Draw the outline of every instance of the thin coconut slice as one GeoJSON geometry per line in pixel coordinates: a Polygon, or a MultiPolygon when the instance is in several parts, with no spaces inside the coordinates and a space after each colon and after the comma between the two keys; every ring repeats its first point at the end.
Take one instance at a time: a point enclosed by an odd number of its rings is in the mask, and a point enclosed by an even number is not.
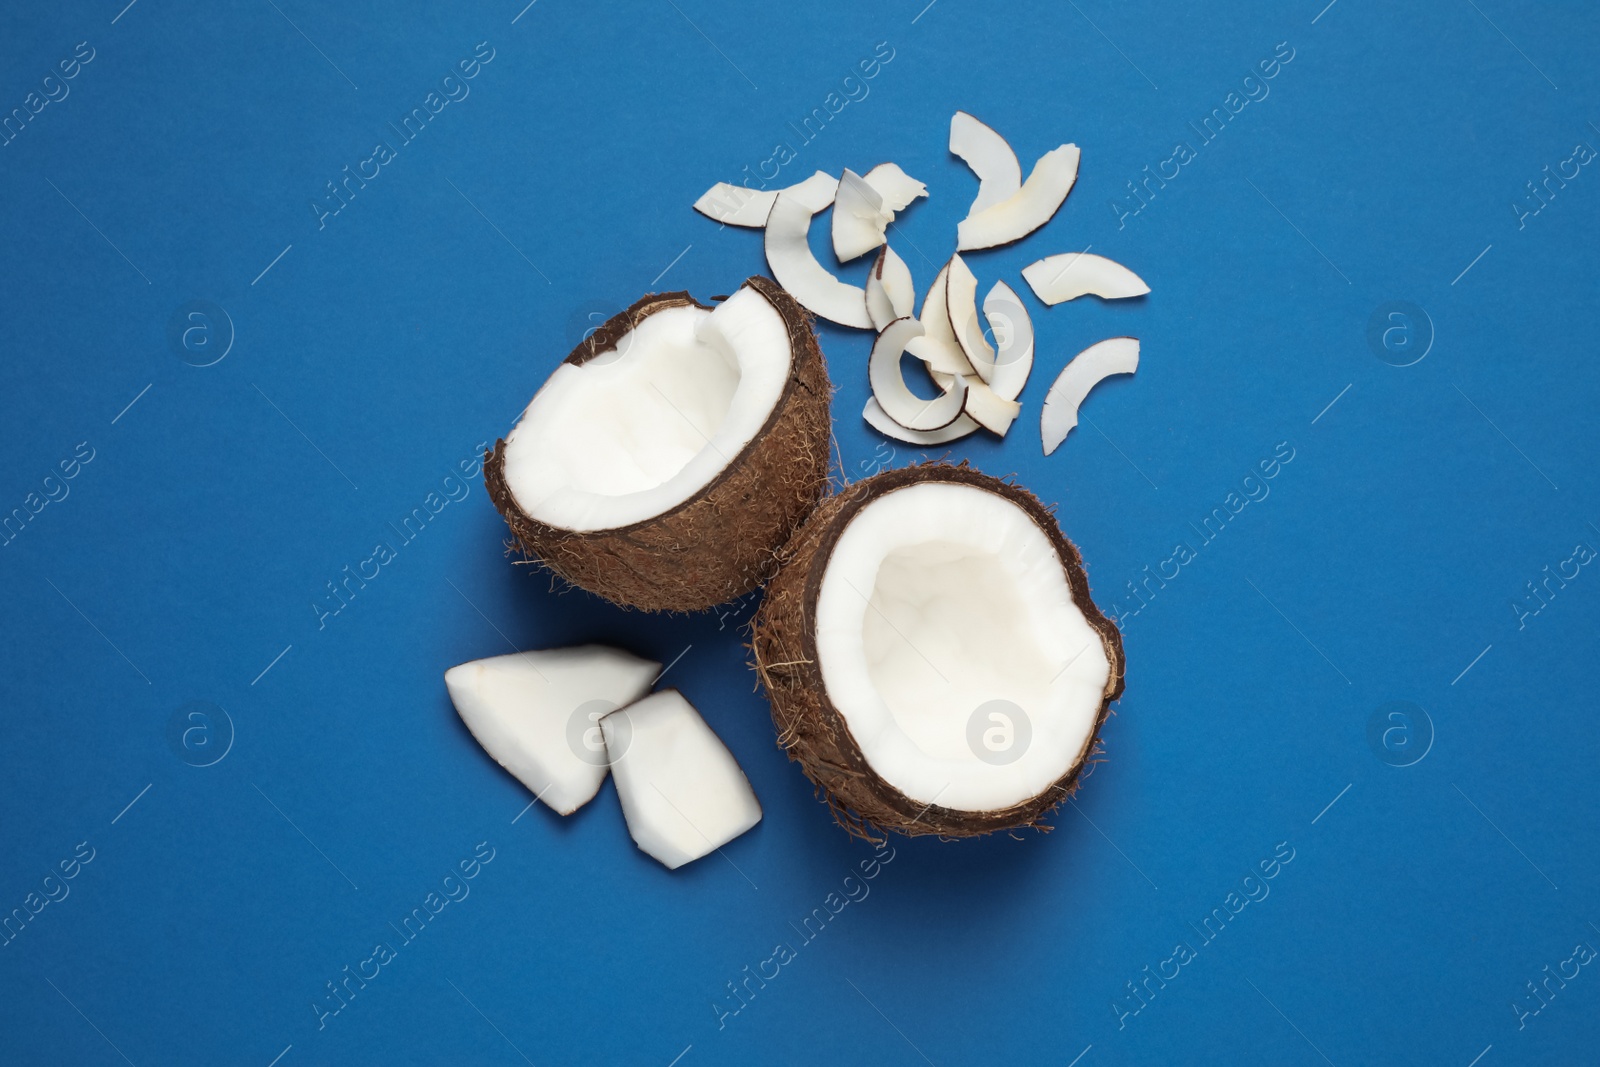
{"type": "Polygon", "coordinates": [[[891,162],[877,165],[863,176],[863,180],[877,192],[882,200],[882,206],[890,221],[918,197],[925,197],[927,193],[925,184],[909,176],[896,164],[891,162]]]}
{"type": "Polygon", "coordinates": [[[880,331],[896,318],[911,316],[915,313],[915,296],[913,279],[909,269],[901,258],[885,243],[868,277],[865,291],[868,310],[874,328],[880,331]]]}
{"type": "Polygon", "coordinates": [[[884,244],[886,227],[893,215],[886,213],[882,195],[855,172],[845,168],[842,174],[833,208],[831,234],[836,257],[841,263],[850,261],[884,244]]]}
{"type": "Polygon", "coordinates": [[[599,789],[609,765],[598,722],[603,716],[646,695],[662,665],[607,646],[587,646],[517,653],[468,662],[449,669],[443,676],[451,699],[462,721],[485,751],[553,810],[567,816],[590,800],[599,789]]]}
{"type": "Polygon", "coordinates": [[[717,183],[696,201],[694,209],[722,224],[758,229],[765,226],[773,203],[781,192],[798,200],[814,213],[824,210],[834,202],[839,180],[821,170],[803,181],[782,189],[756,190],[726,183],[717,183]]]}
{"type": "Polygon", "coordinates": [[[783,745],[822,792],[834,816],[851,832],[870,837],[878,830],[960,837],[1035,825],[1075,789],[1113,700],[1123,693],[1124,657],[1119,634],[1092,602],[1081,559],[1044,505],[1027,491],[965,467],[926,464],[878,473],[827,499],[798,531],[756,617],[750,647],[783,745]]]}
{"type": "Polygon", "coordinates": [[[985,298],[982,306],[995,342],[996,353],[993,372],[989,384],[991,390],[1002,399],[1015,400],[1020,394],[1032,369],[1034,350],[1034,334],[1030,316],[1016,293],[1004,281],[997,281],[985,298]]]}
{"type": "Polygon", "coordinates": [[[1001,135],[968,113],[959,111],[952,117],[949,146],[951,153],[961,158],[980,180],[979,192],[969,208],[968,217],[977,215],[1009,198],[1022,187],[1022,178],[1020,165],[1014,152],[1001,135]]]}
{"type": "Polygon", "coordinates": [[[790,295],[766,278],[755,278],[713,309],[680,292],[648,296],[610,320],[574,350],[533,398],[516,426],[485,461],[485,483],[524,552],[568,581],[625,606],[654,611],[694,611],[725,602],[754,589],[774,568],[771,557],[825,490],[830,433],[827,371],[808,317],[790,295]]]}
{"type": "Polygon", "coordinates": [[[947,284],[950,268],[948,263],[940,269],[924,298],[920,318],[924,333],[912,340],[907,349],[910,353],[928,364],[941,386],[948,386],[949,376],[960,374],[976,377],[976,371],[967,359],[951,327],[947,296],[947,284]]]}
{"type": "Polygon", "coordinates": [[[876,430],[886,436],[910,444],[922,447],[932,447],[952,442],[973,434],[980,428],[978,423],[965,413],[946,426],[933,431],[915,431],[906,429],[887,415],[875,397],[869,397],[863,411],[863,419],[876,430]]]}
{"type": "Polygon", "coordinates": [[[922,334],[922,325],[916,319],[902,318],[894,321],[879,334],[869,358],[869,378],[873,394],[885,413],[908,430],[936,430],[950,424],[961,414],[968,387],[965,377],[957,375],[951,385],[936,398],[925,399],[914,394],[905,383],[901,362],[909,341],[922,334]]]}
{"type": "Polygon", "coordinates": [[[1079,407],[1092,389],[1110,375],[1136,373],[1139,357],[1139,341],[1131,337],[1119,337],[1105,340],[1089,347],[1072,359],[1050,387],[1044,402],[1041,417],[1041,431],[1045,456],[1054,452],[1077,424],[1079,407]]]}
{"type": "Polygon", "coordinates": [[[630,834],[640,849],[672,870],[711,853],[756,825],[763,816],[760,805],[737,761],[692,705],[675,689],[653,694],[600,720],[606,744],[613,754],[612,771],[630,834]]]}
{"type": "Polygon", "coordinates": [[[957,253],[949,261],[945,285],[946,309],[951,333],[959,345],[966,360],[984,383],[990,382],[994,369],[995,352],[985,337],[982,324],[979,319],[976,298],[978,279],[957,253]]]}
{"type": "Polygon", "coordinates": [[[1067,143],[1049,152],[1039,159],[1023,186],[1008,198],[966,218],[958,226],[958,251],[992,248],[1019,240],[1048,222],[1064,201],[1076,179],[1080,155],[1077,145],[1067,143]]]}
{"type": "Polygon", "coordinates": [[[872,323],[867,311],[865,289],[842,282],[826,270],[815,258],[808,243],[808,232],[814,212],[804,204],[786,195],[779,195],[774,202],[767,222],[765,236],[765,254],[774,277],[800,304],[815,314],[838,324],[863,329],[872,329],[872,323]]]}
{"type": "Polygon", "coordinates": [[[1023,276],[1040,300],[1048,305],[1054,305],[1086,295],[1095,295],[1105,299],[1120,299],[1140,296],[1150,293],[1150,287],[1131,270],[1109,259],[1086,252],[1056,254],[1037,261],[1022,269],[1023,276]]]}
{"type": "Polygon", "coordinates": [[[1003,438],[1020,411],[1020,404],[1014,400],[999,397],[986,383],[980,380],[966,382],[967,387],[963,404],[964,413],[986,429],[1003,438]]]}

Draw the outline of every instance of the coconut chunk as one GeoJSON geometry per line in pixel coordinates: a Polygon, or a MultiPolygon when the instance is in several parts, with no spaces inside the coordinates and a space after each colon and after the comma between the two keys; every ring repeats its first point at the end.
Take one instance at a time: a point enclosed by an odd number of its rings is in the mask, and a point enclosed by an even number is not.
{"type": "Polygon", "coordinates": [[[976,277],[957,253],[949,262],[946,280],[946,308],[950,329],[966,360],[985,384],[991,379],[994,369],[995,352],[985,337],[982,325],[978,318],[976,296],[978,283],[976,277]]]}
{"type": "Polygon", "coordinates": [[[1064,201],[1076,180],[1080,155],[1077,145],[1067,144],[1050,151],[1040,158],[1020,189],[1004,200],[969,216],[958,225],[958,251],[992,248],[1019,240],[1048,222],[1064,201]]]}
{"type": "Polygon", "coordinates": [[[826,270],[815,258],[808,243],[808,233],[814,211],[786,194],[780,194],[774,201],[766,226],[765,253],[775,280],[803,306],[815,314],[838,324],[863,329],[872,329],[872,324],[866,306],[865,290],[841,281],[826,270]]]}
{"type": "Polygon", "coordinates": [[[966,414],[961,415],[948,425],[932,431],[919,431],[909,430],[889,417],[875,397],[869,397],[863,411],[863,419],[881,434],[906,443],[923,447],[930,447],[952,442],[970,435],[980,429],[979,424],[966,414]]]}
{"type": "Polygon", "coordinates": [[[941,386],[948,386],[948,379],[938,376],[961,374],[976,377],[976,371],[968,361],[954,333],[950,322],[947,293],[947,285],[950,267],[948,261],[939,271],[924,298],[920,316],[923,332],[911,340],[906,350],[930,366],[941,386]]]}
{"type": "Polygon", "coordinates": [[[1020,165],[1014,152],[1002,136],[973,116],[963,111],[956,111],[951,121],[949,148],[951,153],[961,158],[979,179],[979,192],[969,208],[968,217],[978,214],[1014,195],[1023,186],[1020,165]]]}
{"type": "Polygon", "coordinates": [[[668,688],[603,717],[600,723],[628,830],[640,849],[672,870],[708,854],[752,828],[762,817],[761,807],[737,761],[696,710],[677,690],[668,688]]]}
{"type": "Polygon", "coordinates": [[[869,379],[874,396],[886,414],[908,430],[935,430],[950,424],[961,414],[968,386],[966,377],[959,375],[935,398],[925,399],[914,394],[905,383],[900,357],[907,351],[907,343],[922,332],[921,324],[916,319],[902,318],[894,321],[879,334],[869,358],[869,379]]]}
{"type": "Polygon", "coordinates": [[[846,169],[842,173],[833,207],[831,234],[836,257],[841,263],[850,261],[884,244],[886,227],[892,215],[885,212],[883,196],[854,171],[846,169]]]}
{"type": "Polygon", "coordinates": [[[463,663],[446,671],[444,678],[451,700],[464,724],[485,751],[553,810],[567,816],[593,798],[605,777],[609,763],[598,722],[603,716],[646,695],[662,665],[607,646],[588,645],[568,648],[521,652],[463,663]]]}
{"type": "Polygon", "coordinates": [[[879,194],[889,221],[893,221],[895,215],[918,197],[925,197],[927,193],[925,184],[909,176],[897,164],[887,162],[875,166],[863,176],[863,180],[879,194]]]}
{"type": "Polygon", "coordinates": [[[997,281],[984,299],[983,309],[995,342],[994,368],[988,384],[997,397],[1014,401],[1020,394],[1031,371],[1034,351],[1034,334],[1029,314],[1016,293],[1004,281],[997,281]]]}
{"type": "Polygon", "coordinates": [[[874,328],[880,331],[896,318],[911,316],[915,313],[915,295],[912,275],[901,257],[885,243],[868,277],[865,291],[868,310],[874,328]]]}
{"type": "Polygon", "coordinates": [[[1041,417],[1041,431],[1045,456],[1053,453],[1077,424],[1079,406],[1095,386],[1111,375],[1136,373],[1139,357],[1139,341],[1131,337],[1118,337],[1099,342],[1082,351],[1070,361],[1049,389],[1044,402],[1041,417]]]}
{"type": "Polygon", "coordinates": [[[1120,299],[1140,296],[1150,293],[1150,287],[1131,270],[1107,258],[1086,252],[1056,254],[1037,261],[1022,269],[1023,276],[1040,300],[1048,305],[1054,305],[1086,295],[1095,295],[1105,299],[1120,299]]]}
{"type": "Polygon", "coordinates": [[[785,193],[798,200],[815,213],[823,210],[833,203],[839,179],[819,170],[804,181],[781,189],[755,190],[727,183],[717,183],[696,201],[694,209],[722,224],[758,229],[765,226],[773,203],[779,193],[785,193]]]}
{"type": "Polygon", "coordinates": [[[1014,400],[999,397],[983,380],[968,381],[963,407],[964,412],[980,425],[999,436],[1004,436],[1020,411],[1020,404],[1014,400]]]}

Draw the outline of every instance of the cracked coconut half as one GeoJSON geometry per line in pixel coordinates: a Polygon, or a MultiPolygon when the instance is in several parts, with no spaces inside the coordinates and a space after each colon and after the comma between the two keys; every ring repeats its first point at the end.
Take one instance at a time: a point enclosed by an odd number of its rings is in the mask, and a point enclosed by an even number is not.
{"type": "Polygon", "coordinates": [[[620,605],[650,611],[695,611],[723,603],[760,586],[774,569],[774,554],[825,491],[830,437],[829,381],[810,318],[791,296],[770,279],[755,277],[713,309],[680,292],[647,296],[608,321],[565,359],[530,402],[518,423],[485,460],[485,484],[522,550],[568,581],[620,605]]]}
{"type": "Polygon", "coordinates": [[[880,830],[962,837],[1035,825],[1072,792],[1096,745],[1099,728],[1123,688],[1124,660],[1120,634],[1092,602],[1080,556],[1040,501],[1024,489],[961,466],[931,464],[883,472],[823,501],[785,549],[782,569],[769,585],[753,630],[752,651],[783,745],[816,785],[842,826],[870,839],[880,830]]]}

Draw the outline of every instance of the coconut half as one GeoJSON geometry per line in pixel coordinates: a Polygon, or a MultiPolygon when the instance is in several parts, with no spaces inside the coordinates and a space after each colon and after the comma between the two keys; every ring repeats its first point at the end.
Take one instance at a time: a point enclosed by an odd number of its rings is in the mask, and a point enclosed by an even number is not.
{"type": "Polygon", "coordinates": [[[814,213],[822,211],[834,202],[839,180],[821,170],[803,181],[782,189],[756,190],[727,183],[717,183],[694,203],[695,210],[722,224],[758,229],[765,226],[773,203],[780,193],[786,193],[806,206],[814,213]]]}
{"type": "Polygon", "coordinates": [[[1080,556],[1040,501],[1025,490],[962,466],[928,464],[882,472],[824,500],[783,551],[783,566],[768,588],[753,628],[753,660],[771,704],[781,743],[819,789],[841,826],[871,840],[881,830],[962,837],[1040,824],[1045,815],[1072,792],[1096,745],[1099,728],[1123,688],[1124,656],[1119,633],[1092,602],[1080,556]]]}
{"type": "Polygon", "coordinates": [[[815,211],[785,193],[775,199],[765,228],[765,254],[774,277],[804,308],[837,324],[863,329],[872,329],[864,289],[841,281],[819,263],[812,252],[808,240],[809,228],[815,211]]]}
{"type": "Polygon", "coordinates": [[[571,583],[625,606],[654,611],[693,611],[723,603],[758,587],[772,571],[774,553],[825,491],[830,441],[830,384],[809,318],[793,298],[768,278],[754,277],[714,309],[680,292],[648,296],[611,319],[572,352],[534,396],[514,429],[486,457],[484,482],[522,550],[571,583]]]}
{"type": "Polygon", "coordinates": [[[1022,178],[1020,164],[1014,152],[1002,136],[973,116],[963,111],[957,111],[951,121],[949,151],[964,161],[980,181],[979,193],[969,208],[968,217],[978,214],[1010,197],[1021,188],[1022,178]]]}
{"type": "Polygon", "coordinates": [[[569,648],[523,652],[468,662],[449,669],[443,676],[451,699],[464,724],[485,751],[547,805],[565,817],[595,797],[610,764],[599,723],[604,716],[647,695],[662,665],[607,646],[590,645],[569,648]]]}
{"type": "Polygon", "coordinates": [[[1075,182],[1081,152],[1075,144],[1067,144],[1050,151],[1040,158],[1021,188],[1006,199],[969,216],[958,224],[958,251],[966,251],[995,247],[1019,240],[1045,224],[1061,206],[1075,182]]]}
{"type": "Polygon", "coordinates": [[[1140,296],[1150,293],[1150,287],[1131,270],[1107,258],[1086,252],[1057,254],[1037,261],[1022,269],[1023,276],[1040,300],[1048,305],[1054,305],[1086,295],[1095,295],[1105,299],[1120,299],[1140,296]]]}
{"type": "Polygon", "coordinates": [[[1041,431],[1044,454],[1048,456],[1055,451],[1078,422],[1079,407],[1092,389],[1107,377],[1118,374],[1133,374],[1137,370],[1139,358],[1139,341],[1130,337],[1118,337],[1099,342],[1082,351],[1069,362],[1049,389],[1041,412],[1041,431]]]}
{"type": "Polygon", "coordinates": [[[758,800],[734,757],[696,710],[677,690],[668,688],[604,717],[600,723],[608,749],[613,753],[611,768],[630,835],[640,849],[672,870],[716,850],[756,825],[763,816],[758,800]]]}

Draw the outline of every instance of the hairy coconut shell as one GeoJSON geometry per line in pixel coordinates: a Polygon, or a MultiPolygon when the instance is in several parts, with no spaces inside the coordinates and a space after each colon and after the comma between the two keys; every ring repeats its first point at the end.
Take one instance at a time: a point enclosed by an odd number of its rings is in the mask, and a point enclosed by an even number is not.
{"type": "Polygon", "coordinates": [[[1028,490],[962,466],[930,463],[880,473],[857,483],[819,505],[783,551],[781,570],[769,584],[753,625],[751,649],[760,680],[769,698],[780,743],[810,778],[842,827],[873,842],[882,839],[877,831],[966,837],[1022,827],[1049,829],[1041,820],[1076,789],[1080,775],[1095,751],[1111,703],[1123,693],[1125,662],[1119,630],[1094,605],[1079,552],[1062,534],[1051,512],[1028,490]],[[960,810],[915,801],[879,777],[866,760],[844,719],[829,701],[815,642],[815,612],[823,575],[838,539],[858,512],[869,503],[897,489],[929,482],[948,482],[973,486],[1003,497],[1021,509],[1046,534],[1060,558],[1077,608],[1100,636],[1111,668],[1093,730],[1081,751],[1059,779],[1041,793],[1013,807],[989,811],[960,810]]]}
{"type": "MultiPolygon", "coordinates": [[[[776,554],[826,489],[831,433],[831,386],[810,315],[776,282],[756,275],[744,283],[762,294],[780,314],[788,329],[793,359],[784,391],[760,430],[699,494],[666,512],[629,526],[597,531],[574,531],[543,523],[524,512],[505,483],[503,438],[485,455],[484,478],[490,496],[515,537],[511,548],[545,565],[566,581],[626,607],[649,611],[697,611],[733,600],[764,583],[776,571],[776,554]]],[[[578,365],[616,348],[621,339],[649,315],[674,306],[706,307],[682,292],[648,295],[607,321],[564,360],[578,365]]]]}

